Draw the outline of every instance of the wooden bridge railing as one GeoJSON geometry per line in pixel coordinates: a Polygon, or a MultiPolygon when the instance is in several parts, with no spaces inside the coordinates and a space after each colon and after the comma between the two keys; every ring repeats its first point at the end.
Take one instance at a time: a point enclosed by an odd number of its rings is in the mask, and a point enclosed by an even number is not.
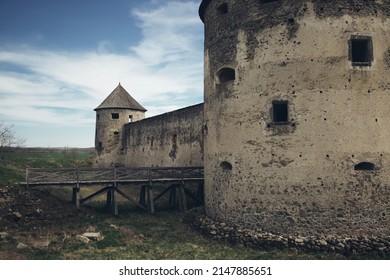
{"type": "Polygon", "coordinates": [[[187,195],[200,202],[203,200],[203,193],[204,171],[203,167],[185,167],[179,168],[175,167],[163,168],[133,168],[117,167],[115,168],[68,168],[52,169],[38,168],[26,169],[26,182],[24,184],[29,187],[52,186],[73,186],[72,200],[78,207],[91,199],[106,193],[107,195],[107,205],[114,215],[118,215],[117,205],[115,195],[117,193],[141,208],[153,213],[154,211],[154,202],[160,198],[166,193],[170,192],[170,204],[179,199],[179,207],[182,211],[187,209],[186,196],[187,195]],[[139,200],[133,198],[118,188],[120,186],[141,186],[139,200]],[[79,194],[80,187],[91,186],[102,186],[103,188],[81,200],[79,194]],[[171,184],[153,199],[152,187],[154,183],[165,184],[171,184]],[[198,194],[196,196],[188,190],[185,185],[188,182],[199,182],[198,194]]]}

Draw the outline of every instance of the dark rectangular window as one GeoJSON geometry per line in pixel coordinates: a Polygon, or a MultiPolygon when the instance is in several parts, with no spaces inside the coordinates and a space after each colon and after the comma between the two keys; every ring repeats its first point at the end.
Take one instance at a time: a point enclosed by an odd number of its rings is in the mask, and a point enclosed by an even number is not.
{"type": "Polygon", "coordinates": [[[349,58],[352,62],[352,66],[371,66],[371,64],[373,60],[373,49],[372,38],[368,36],[352,36],[349,42],[349,58]]]}
{"type": "Polygon", "coordinates": [[[272,104],[273,105],[272,110],[272,117],[273,123],[278,124],[286,124],[288,121],[288,101],[273,101],[272,104]]]}
{"type": "Polygon", "coordinates": [[[112,113],[111,116],[112,114],[112,119],[119,119],[119,113],[112,113]]]}
{"type": "Polygon", "coordinates": [[[263,4],[267,4],[267,3],[279,1],[280,0],[260,0],[260,3],[263,4]]]}
{"type": "Polygon", "coordinates": [[[133,116],[131,115],[129,115],[129,122],[130,124],[133,120],[133,116]]]}

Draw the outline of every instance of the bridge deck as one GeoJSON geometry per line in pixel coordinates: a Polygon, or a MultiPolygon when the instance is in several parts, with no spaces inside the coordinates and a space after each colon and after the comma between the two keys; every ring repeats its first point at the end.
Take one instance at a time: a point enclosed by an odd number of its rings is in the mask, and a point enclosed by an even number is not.
{"type": "Polygon", "coordinates": [[[26,182],[22,183],[28,187],[34,187],[49,186],[54,187],[69,186],[73,186],[72,200],[78,207],[89,200],[104,194],[107,194],[107,205],[113,214],[117,215],[118,211],[116,198],[116,194],[120,195],[141,208],[150,212],[154,213],[154,202],[160,198],[166,193],[170,192],[170,203],[175,204],[178,199],[179,206],[180,210],[187,210],[186,194],[199,202],[203,202],[203,193],[204,171],[203,167],[183,167],[179,168],[175,167],[163,168],[131,168],[119,167],[117,168],[59,168],[55,169],[39,168],[26,169],[26,182]],[[81,187],[87,187],[90,186],[99,186],[103,188],[85,198],[81,199],[79,193],[81,187]],[[122,191],[119,187],[130,187],[139,187],[139,199],[134,198],[122,191]],[[165,189],[153,199],[153,184],[163,185],[165,189]],[[190,182],[199,183],[197,193],[192,193],[185,185],[190,182]]]}

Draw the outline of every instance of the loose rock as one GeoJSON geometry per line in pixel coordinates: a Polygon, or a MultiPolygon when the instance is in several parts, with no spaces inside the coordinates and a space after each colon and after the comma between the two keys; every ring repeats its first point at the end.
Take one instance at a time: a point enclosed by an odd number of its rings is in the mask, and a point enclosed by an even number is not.
{"type": "Polygon", "coordinates": [[[19,250],[27,249],[28,247],[26,244],[19,242],[16,248],[19,250]]]}
{"type": "Polygon", "coordinates": [[[77,240],[83,242],[83,243],[88,244],[90,241],[90,239],[86,237],[81,235],[77,235],[76,238],[77,240]]]}
{"type": "Polygon", "coordinates": [[[100,232],[87,232],[83,234],[82,235],[82,236],[88,238],[90,240],[95,241],[99,241],[104,239],[104,238],[100,232]]]}
{"type": "Polygon", "coordinates": [[[328,252],[335,252],[347,255],[365,253],[375,253],[380,257],[387,258],[390,254],[390,236],[378,237],[364,237],[360,236],[352,237],[318,236],[296,236],[292,235],[285,236],[267,232],[260,230],[253,230],[229,227],[226,223],[221,223],[206,216],[203,208],[196,208],[187,212],[184,221],[188,223],[205,235],[217,240],[223,240],[235,244],[237,242],[249,247],[265,249],[276,248],[288,248],[299,251],[328,252]]]}

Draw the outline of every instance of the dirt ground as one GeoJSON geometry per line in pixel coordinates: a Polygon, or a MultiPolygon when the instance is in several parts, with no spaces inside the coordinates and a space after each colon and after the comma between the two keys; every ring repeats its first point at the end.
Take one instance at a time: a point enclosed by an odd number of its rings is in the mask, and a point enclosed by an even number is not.
{"type": "Polygon", "coordinates": [[[20,186],[8,186],[4,187],[0,187],[0,259],[20,259],[29,258],[24,253],[26,248],[43,249],[56,244],[65,242],[67,239],[72,240],[78,233],[80,224],[85,223],[85,227],[88,228],[88,221],[95,217],[96,212],[85,208],[78,209],[70,203],[62,201],[51,195],[43,191],[32,189],[20,186]]]}

